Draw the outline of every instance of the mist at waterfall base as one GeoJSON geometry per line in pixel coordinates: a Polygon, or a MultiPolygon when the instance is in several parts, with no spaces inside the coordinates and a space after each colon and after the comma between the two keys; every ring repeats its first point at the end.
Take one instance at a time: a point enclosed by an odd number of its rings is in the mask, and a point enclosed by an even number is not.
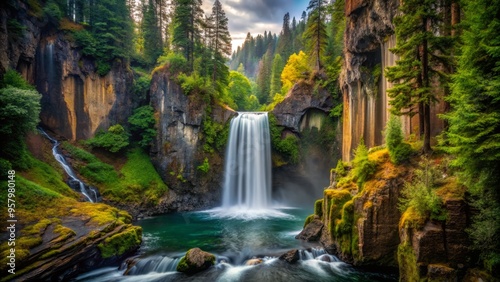
{"type": "Polygon", "coordinates": [[[294,239],[301,230],[305,218],[312,213],[312,209],[285,207],[272,201],[269,125],[266,113],[240,113],[231,122],[224,181],[222,207],[206,211],[170,214],[143,219],[136,223],[143,227],[143,243],[138,256],[127,260],[118,268],[103,268],[78,276],[75,281],[97,281],[101,282],[114,281],[397,281],[395,276],[362,272],[328,254],[315,243],[310,243],[294,239]],[[177,264],[186,251],[196,247],[216,255],[217,261],[215,266],[194,275],[188,275],[176,271],[177,264]],[[291,264],[277,257],[293,249],[299,249],[300,259],[295,263],[291,264]],[[251,266],[247,263],[257,258],[260,263],[251,266]]]}

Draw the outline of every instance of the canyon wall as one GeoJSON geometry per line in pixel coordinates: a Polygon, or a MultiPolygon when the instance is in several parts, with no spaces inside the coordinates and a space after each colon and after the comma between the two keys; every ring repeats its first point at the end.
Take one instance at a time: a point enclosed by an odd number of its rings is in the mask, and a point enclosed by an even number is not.
{"type": "Polygon", "coordinates": [[[36,17],[23,1],[11,1],[0,8],[0,75],[9,69],[14,69],[21,73],[30,83],[34,84],[42,96],[41,104],[42,108],[40,116],[42,124],[61,137],[71,140],[91,138],[99,129],[105,130],[111,125],[118,123],[125,123],[132,110],[132,89],[134,77],[132,71],[128,68],[127,63],[120,61],[113,62],[110,72],[103,77],[98,74],[93,60],[82,55],[78,48],[66,34],[55,27],[44,17],[36,17]]]}
{"type": "Polygon", "coordinates": [[[332,93],[323,88],[319,88],[315,90],[313,86],[307,83],[298,83],[288,92],[284,100],[280,103],[269,113],[276,118],[276,124],[281,130],[281,137],[285,138],[289,135],[297,136],[298,154],[298,161],[294,163],[283,161],[275,150],[273,154],[273,178],[274,198],[291,205],[300,206],[313,201],[322,195],[323,188],[328,186],[328,177],[325,177],[340,157],[341,133],[341,128],[339,120],[328,116],[330,111],[335,105],[332,93]]]}
{"type": "Polygon", "coordinates": [[[151,157],[154,165],[162,178],[169,187],[169,198],[163,200],[157,208],[158,212],[189,210],[201,209],[215,206],[220,201],[222,188],[224,148],[208,153],[204,148],[206,141],[203,129],[214,123],[228,130],[229,121],[236,113],[230,109],[224,107],[212,101],[205,101],[199,94],[185,95],[178,83],[172,80],[168,70],[164,69],[155,73],[153,77],[150,90],[151,94],[151,103],[154,107],[157,118],[157,134],[151,149],[151,157]],[[209,171],[205,172],[197,168],[204,163],[206,157],[209,164],[209,171]]]}
{"type": "MultiPolygon", "coordinates": [[[[354,150],[362,138],[368,147],[378,146],[384,143],[383,131],[389,116],[389,98],[386,90],[391,88],[392,84],[388,82],[384,74],[384,68],[395,65],[397,57],[388,50],[396,45],[394,30],[393,19],[396,14],[399,1],[395,0],[384,1],[380,0],[346,0],[346,8],[345,12],[347,21],[344,37],[344,62],[340,79],[344,105],[343,116],[343,128],[342,157],[344,161],[350,161],[354,150]]],[[[435,136],[441,132],[444,127],[444,122],[438,118],[438,114],[443,113],[445,108],[444,101],[431,106],[431,136],[435,136]]],[[[419,132],[418,115],[411,118],[403,115],[401,118],[405,135],[414,134],[418,136],[419,132]]]]}

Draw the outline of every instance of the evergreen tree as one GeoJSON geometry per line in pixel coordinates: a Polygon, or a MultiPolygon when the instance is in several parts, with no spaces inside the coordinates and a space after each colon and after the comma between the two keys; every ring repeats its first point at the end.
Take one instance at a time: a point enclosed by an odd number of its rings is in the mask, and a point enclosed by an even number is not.
{"type": "Polygon", "coordinates": [[[469,0],[461,2],[465,10],[462,54],[459,58],[457,72],[453,77],[452,90],[449,100],[453,109],[446,117],[449,122],[449,130],[446,136],[449,143],[448,151],[457,157],[453,163],[462,173],[462,179],[475,199],[474,203],[480,212],[474,219],[471,234],[475,247],[480,251],[485,267],[498,278],[500,266],[500,224],[498,219],[500,215],[500,191],[498,183],[500,183],[500,22],[499,16],[500,6],[500,1],[482,0],[469,0]]]}
{"type": "Polygon", "coordinates": [[[163,46],[162,45],[161,29],[158,25],[158,19],[156,14],[156,10],[153,0],[149,0],[147,5],[143,5],[143,19],[141,24],[141,28],[142,34],[144,41],[144,55],[145,59],[148,64],[153,65],[156,63],[157,58],[161,55],[163,46]]]}
{"type": "Polygon", "coordinates": [[[440,69],[443,64],[449,64],[445,60],[446,49],[450,46],[446,37],[439,36],[439,25],[440,19],[435,8],[435,1],[429,0],[410,0],[402,2],[400,9],[402,14],[394,19],[396,35],[396,47],[390,50],[400,57],[395,66],[387,68],[386,73],[388,80],[394,83],[394,87],[388,90],[392,113],[398,115],[414,115],[417,110],[419,114],[420,130],[424,137],[423,153],[431,151],[430,142],[430,105],[436,101],[435,92],[431,87],[431,81],[438,79],[445,80],[440,69]]]}
{"type": "Polygon", "coordinates": [[[289,13],[286,13],[283,19],[283,25],[279,38],[276,52],[282,56],[283,58],[287,58],[291,55],[292,51],[293,44],[292,41],[292,33],[290,27],[290,18],[289,13]]]}
{"type": "Polygon", "coordinates": [[[270,47],[259,63],[259,67],[257,76],[256,80],[257,84],[257,97],[260,104],[265,104],[269,102],[269,97],[270,83],[271,79],[270,79],[272,59],[272,51],[270,47]]]}
{"type": "Polygon", "coordinates": [[[181,51],[188,62],[192,71],[194,68],[195,48],[201,41],[201,33],[204,22],[203,21],[203,11],[201,8],[202,0],[175,0],[174,5],[173,25],[174,26],[172,42],[175,47],[181,51]]]}
{"type": "Polygon", "coordinates": [[[305,33],[303,35],[308,43],[308,54],[311,60],[314,60],[314,64],[317,71],[321,68],[321,61],[327,42],[327,36],[325,20],[326,19],[327,11],[326,7],[329,2],[326,0],[311,0],[306,10],[310,11],[310,16],[309,16],[305,33]]]}
{"type": "Polygon", "coordinates": [[[227,78],[228,74],[228,69],[225,64],[226,58],[225,56],[229,56],[231,53],[231,39],[228,28],[228,18],[227,18],[219,0],[216,0],[213,5],[211,19],[212,19],[213,35],[211,46],[213,50],[213,67],[212,78],[214,82],[218,79],[227,78]]]}
{"type": "Polygon", "coordinates": [[[281,74],[283,70],[284,66],[284,63],[279,53],[274,56],[271,73],[271,79],[270,84],[271,82],[270,91],[270,101],[272,101],[276,93],[280,93],[281,89],[281,74]]]}

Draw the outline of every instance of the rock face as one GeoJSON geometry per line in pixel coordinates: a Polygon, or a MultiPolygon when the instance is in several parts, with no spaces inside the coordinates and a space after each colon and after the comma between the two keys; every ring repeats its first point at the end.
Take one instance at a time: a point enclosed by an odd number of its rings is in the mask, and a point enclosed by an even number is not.
{"type": "MultiPolygon", "coordinates": [[[[410,224],[406,225],[404,221],[402,223],[404,227],[400,231],[400,236],[401,244],[405,244],[410,247],[411,252],[405,253],[403,258],[408,260],[408,256],[415,256],[410,260],[414,260],[419,267],[418,271],[415,275],[419,277],[426,277],[431,280],[439,278],[445,281],[454,281],[465,274],[466,268],[470,266],[470,251],[468,247],[470,244],[466,230],[468,226],[469,218],[468,206],[462,199],[447,199],[444,204],[445,209],[448,217],[446,221],[440,222],[429,220],[419,227],[414,227],[410,224]]],[[[400,266],[400,271],[408,272],[404,264],[400,266]]]]}
{"type": "Polygon", "coordinates": [[[272,112],[275,116],[278,124],[295,133],[298,133],[302,131],[307,127],[318,127],[318,123],[320,120],[318,112],[328,113],[334,105],[332,97],[330,93],[324,89],[320,89],[318,94],[313,95],[313,90],[311,86],[305,83],[296,83],[288,93],[284,101],[276,105],[272,112]],[[316,112],[316,118],[311,118],[314,114],[316,112]]]}
{"type": "Polygon", "coordinates": [[[170,194],[168,198],[163,200],[157,208],[159,212],[190,210],[212,207],[220,200],[223,171],[223,155],[215,153],[207,153],[203,151],[203,127],[204,119],[207,118],[216,123],[228,126],[230,118],[237,114],[233,111],[204,101],[197,95],[185,95],[178,84],[171,80],[167,70],[157,71],[153,77],[150,91],[151,95],[151,102],[158,116],[158,133],[151,150],[152,161],[160,175],[170,188],[170,194]],[[203,163],[206,156],[211,166],[209,173],[204,173],[196,168],[203,163]],[[207,107],[211,107],[211,112],[208,111],[207,107]]]}
{"type": "Polygon", "coordinates": [[[299,159],[297,163],[287,163],[279,160],[275,153],[273,157],[273,178],[274,196],[282,201],[295,205],[303,203],[305,199],[313,200],[322,196],[322,188],[328,185],[328,180],[324,177],[335,164],[340,157],[340,147],[341,141],[340,123],[328,116],[331,109],[335,106],[331,93],[321,88],[316,89],[308,83],[298,83],[288,92],[284,100],[275,106],[271,113],[276,118],[276,125],[282,127],[281,138],[291,135],[299,138],[299,159]],[[329,143],[320,143],[321,139],[329,139],[329,143]]]}
{"type": "MultiPolygon", "coordinates": [[[[341,75],[341,87],[343,94],[343,127],[342,158],[346,161],[350,160],[354,149],[362,137],[369,148],[380,145],[384,142],[382,132],[389,117],[389,99],[386,92],[392,85],[386,79],[383,71],[386,67],[395,65],[397,57],[388,50],[396,45],[394,33],[393,19],[396,14],[399,1],[395,0],[347,0],[345,13],[347,21],[344,39],[344,62],[341,75]]],[[[444,127],[443,121],[438,118],[437,114],[442,113],[445,107],[444,102],[431,107],[432,136],[440,133],[444,127]]],[[[418,116],[412,118],[402,117],[403,131],[408,135],[419,131],[418,116]]]]}
{"type": "Polygon", "coordinates": [[[216,257],[212,254],[205,252],[198,248],[194,248],[187,251],[186,255],[182,258],[177,266],[177,271],[182,272],[188,274],[194,274],[202,271],[207,269],[211,266],[215,264],[216,257]]]}
{"type": "Polygon", "coordinates": [[[136,251],[140,247],[142,232],[141,228],[117,221],[97,226],[89,222],[90,218],[83,220],[79,217],[62,217],[60,225],[65,229],[58,228],[54,223],[42,230],[42,243],[29,251],[29,256],[20,261],[16,266],[16,281],[66,281],[80,273],[108,265],[115,264],[136,251]],[[60,230],[70,230],[64,233],[60,230]]]}
{"type": "Polygon", "coordinates": [[[390,162],[387,150],[382,150],[376,155],[377,171],[370,180],[365,183],[362,190],[358,192],[358,186],[353,182],[343,180],[338,184],[325,190],[323,200],[318,202],[315,214],[321,216],[321,220],[314,220],[304,228],[301,234],[315,230],[315,226],[321,223],[323,227],[318,240],[325,248],[329,252],[334,254],[343,260],[358,265],[381,266],[397,266],[396,255],[399,243],[399,222],[401,214],[398,209],[399,191],[403,185],[406,173],[406,169],[398,169],[390,162]]]}
{"type": "Polygon", "coordinates": [[[57,30],[46,20],[41,20],[29,12],[25,3],[21,1],[11,1],[0,8],[0,76],[8,69],[14,69],[18,71],[31,83],[35,84],[42,97],[41,123],[62,137],[73,140],[91,138],[98,129],[106,129],[111,125],[118,123],[125,123],[132,110],[131,94],[134,76],[131,70],[122,62],[114,62],[110,72],[104,77],[99,76],[92,60],[81,55],[77,47],[66,38],[63,32],[57,30]],[[15,28],[18,24],[23,29],[15,28]]]}
{"type": "Polygon", "coordinates": [[[318,241],[321,235],[324,226],[323,222],[319,219],[314,219],[294,238],[309,241],[318,241]]]}
{"type": "Polygon", "coordinates": [[[34,75],[38,91],[42,94],[42,101],[41,122],[57,134],[71,140],[91,138],[100,129],[106,130],[109,126],[120,123],[125,125],[133,107],[131,98],[134,75],[123,62],[114,62],[110,71],[103,77],[97,74],[93,61],[81,56],[76,47],[66,40],[62,34],[57,34],[51,37],[42,38],[37,49],[35,74],[34,75]]]}
{"type": "Polygon", "coordinates": [[[295,250],[291,250],[284,254],[279,257],[280,260],[283,260],[291,264],[292,264],[296,262],[300,259],[300,254],[298,250],[294,249],[295,250]]]}

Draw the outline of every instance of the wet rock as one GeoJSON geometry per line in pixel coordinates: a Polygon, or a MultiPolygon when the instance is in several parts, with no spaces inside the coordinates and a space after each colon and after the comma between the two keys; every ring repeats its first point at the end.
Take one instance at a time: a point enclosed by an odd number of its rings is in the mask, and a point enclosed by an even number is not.
{"type": "Polygon", "coordinates": [[[181,259],[177,266],[177,271],[189,274],[197,273],[207,269],[215,264],[216,258],[214,255],[207,252],[205,252],[198,248],[194,248],[187,251],[186,255],[181,259]]]}
{"type": "Polygon", "coordinates": [[[281,260],[283,260],[291,264],[295,263],[296,262],[300,259],[300,255],[298,250],[294,249],[295,250],[291,250],[286,253],[281,255],[279,258],[281,260]]]}
{"type": "Polygon", "coordinates": [[[276,117],[278,125],[283,126],[296,133],[301,131],[301,127],[306,126],[307,120],[303,118],[309,110],[313,109],[322,112],[326,115],[334,105],[333,102],[332,97],[328,91],[324,89],[318,89],[318,93],[314,94],[314,87],[305,83],[299,83],[294,85],[292,89],[288,92],[284,101],[276,105],[272,112],[276,117]]]}
{"type": "Polygon", "coordinates": [[[321,232],[322,232],[324,226],[323,222],[319,219],[315,218],[307,225],[305,227],[295,238],[307,241],[318,241],[321,236],[321,232]]]}
{"type": "Polygon", "coordinates": [[[331,256],[326,254],[325,254],[323,255],[322,255],[318,257],[317,256],[317,260],[323,261],[326,262],[331,262],[333,261],[331,256]]]}
{"type": "Polygon", "coordinates": [[[457,275],[456,270],[447,266],[439,264],[432,264],[428,265],[428,271],[427,275],[428,281],[457,281],[457,275]]]}
{"type": "Polygon", "coordinates": [[[210,168],[210,173],[202,173],[197,167],[203,163],[206,156],[203,152],[203,134],[202,130],[205,117],[216,123],[226,125],[236,113],[232,110],[217,104],[213,105],[199,99],[194,95],[186,95],[181,88],[171,77],[167,70],[159,70],[153,76],[150,90],[151,102],[158,116],[157,136],[153,142],[150,155],[153,163],[158,172],[169,188],[169,194],[161,200],[152,213],[163,213],[177,211],[184,211],[204,209],[214,206],[221,199],[221,181],[223,170],[223,154],[210,154],[209,158],[210,168]],[[209,107],[211,109],[210,116],[206,116],[209,107]]]}
{"type": "Polygon", "coordinates": [[[247,260],[245,264],[245,265],[250,266],[252,266],[260,264],[264,261],[263,260],[259,258],[252,258],[254,259],[247,260]]]}

